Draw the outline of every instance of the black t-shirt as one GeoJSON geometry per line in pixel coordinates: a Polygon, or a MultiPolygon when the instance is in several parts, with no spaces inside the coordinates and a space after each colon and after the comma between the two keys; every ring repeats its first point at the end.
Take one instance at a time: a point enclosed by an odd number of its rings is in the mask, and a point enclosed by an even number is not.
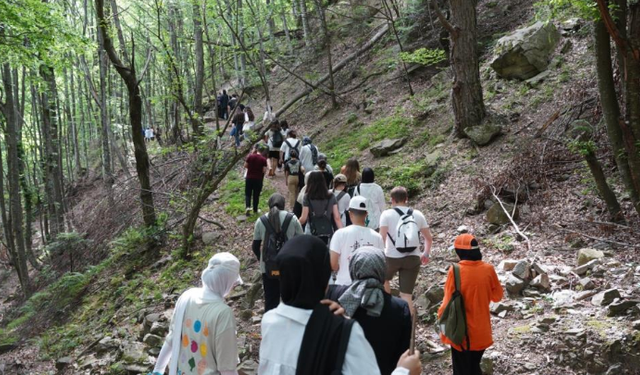
{"type": "MultiPolygon", "coordinates": [[[[368,341],[373,349],[382,375],[390,375],[394,370],[400,357],[409,347],[411,338],[412,320],[409,307],[406,301],[384,292],[384,306],[380,316],[376,317],[368,315],[366,310],[362,308],[358,309],[352,318],[360,324],[368,341]]],[[[326,298],[337,302],[341,295],[347,290],[349,286],[337,285],[331,285],[327,293],[326,298]]]]}

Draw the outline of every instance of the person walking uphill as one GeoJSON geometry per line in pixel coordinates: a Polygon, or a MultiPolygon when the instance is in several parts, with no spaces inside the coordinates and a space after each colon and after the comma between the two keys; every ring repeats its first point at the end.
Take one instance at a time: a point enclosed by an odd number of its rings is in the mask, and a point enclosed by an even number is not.
{"type": "Polygon", "coordinates": [[[284,141],[284,135],[280,126],[279,122],[276,120],[270,124],[270,128],[269,132],[265,135],[266,141],[269,147],[269,176],[271,177],[275,176],[275,172],[277,167],[280,156],[280,149],[284,141]]]}
{"type": "Polygon", "coordinates": [[[264,176],[267,170],[267,160],[259,151],[257,145],[251,154],[247,157],[243,167],[247,170],[245,182],[245,191],[246,215],[250,214],[252,206],[254,214],[259,212],[258,206],[260,196],[263,186],[263,182],[264,176]],[[253,206],[251,204],[253,197],[253,206]]]}
{"type": "Polygon", "coordinates": [[[304,169],[299,159],[298,158],[298,154],[296,150],[291,150],[290,154],[290,158],[285,164],[285,177],[289,194],[289,199],[290,209],[293,210],[294,208],[297,196],[300,190],[300,180],[304,175],[304,169]]]}
{"type": "Polygon", "coordinates": [[[224,303],[224,298],[236,284],[242,283],[239,273],[240,261],[230,253],[217,253],[210,259],[207,268],[201,273],[202,287],[189,289],[180,296],[176,304],[169,331],[159,355],[152,375],[162,375],[169,364],[169,375],[186,374],[205,374],[237,375],[238,353],[236,334],[236,324],[232,309],[224,303]]]}
{"type": "MultiPolygon", "coordinates": [[[[482,256],[476,238],[470,234],[462,234],[455,239],[454,248],[460,260],[458,264],[460,291],[463,300],[466,317],[467,336],[460,346],[455,344],[447,337],[441,335],[442,342],[451,346],[453,375],[482,375],[480,364],[484,351],[493,344],[489,303],[498,302],[503,298],[503,290],[493,266],[482,261],[482,256]]],[[[445,285],[444,298],[437,314],[440,319],[456,288],[454,267],[450,267],[445,285]]]]}
{"type": "MultiPolygon", "coordinates": [[[[261,324],[262,341],[260,347],[258,375],[331,375],[335,371],[343,375],[380,375],[380,370],[376,362],[371,360],[375,354],[367,341],[360,325],[356,322],[334,314],[321,301],[326,292],[331,271],[327,246],[320,240],[312,236],[304,235],[293,238],[285,244],[276,259],[281,276],[281,291],[282,303],[264,315],[261,324]]],[[[411,355],[407,351],[399,360],[392,375],[419,375],[421,370],[419,355],[417,351],[411,355]]]]}
{"type": "Polygon", "coordinates": [[[362,181],[355,189],[354,195],[363,197],[367,199],[368,215],[366,225],[367,227],[378,231],[380,226],[379,222],[381,213],[385,210],[385,202],[384,193],[380,185],[374,182],[374,171],[370,168],[365,168],[362,173],[362,181]]]}
{"type": "Polygon", "coordinates": [[[353,255],[360,247],[371,246],[381,249],[384,247],[382,237],[373,230],[365,226],[365,221],[367,217],[367,211],[366,200],[362,197],[355,197],[350,200],[348,214],[353,225],[340,229],[334,233],[329,247],[331,251],[331,262],[332,270],[337,273],[336,284],[341,285],[350,285],[352,282],[350,270],[350,262],[353,255]]]}
{"type": "Polygon", "coordinates": [[[412,323],[411,313],[407,302],[384,291],[385,272],[386,268],[383,250],[379,248],[364,246],[355,251],[349,264],[349,272],[353,281],[351,285],[330,285],[326,298],[340,303],[345,310],[346,315],[351,317],[362,326],[365,336],[374,350],[382,375],[388,375],[392,373],[399,358],[410,346],[412,323]]]}
{"type": "Polygon", "coordinates": [[[320,238],[328,245],[334,233],[336,228],[342,228],[336,198],[328,189],[322,173],[314,171],[309,176],[305,197],[303,199],[303,208],[300,220],[301,224],[305,226],[305,233],[313,235],[320,238]]]}
{"type": "Polygon", "coordinates": [[[432,242],[432,236],[427,222],[424,216],[420,211],[411,209],[407,206],[408,200],[407,190],[403,187],[395,187],[391,192],[392,208],[383,212],[380,218],[380,233],[385,243],[385,253],[387,261],[387,271],[385,289],[390,292],[390,281],[399,272],[400,297],[405,299],[412,308],[412,295],[419,272],[421,264],[427,264],[429,260],[432,242]],[[424,238],[424,252],[421,251],[420,233],[424,238]]]}
{"type": "Polygon", "coordinates": [[[303,234],[302,228],[297,218],[292,214],[285,210],[285,197],[275,192],[269,199],[269,212],[258,219],[255,224],[252,250],[256,256],[260,263],[260,270],[262,274],[264,292],[265,308],[265,312],[277,307],[280,301],[280,284],[278,274],[271,274],[275,259],[273,255],[277,255],[284,243],[296,236],[303,234]]]}

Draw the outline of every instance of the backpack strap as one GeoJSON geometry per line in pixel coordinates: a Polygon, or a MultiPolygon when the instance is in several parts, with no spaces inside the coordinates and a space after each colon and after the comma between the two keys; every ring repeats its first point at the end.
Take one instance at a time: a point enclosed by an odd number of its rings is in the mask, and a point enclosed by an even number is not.
{"type": "Polygon", "coordinates": [[[342,369],[346,355],[347,351],[353,324],[355,320],[353,319],[345,319],[343,325],[338,348],[338,354],[336,360],[336,367],[332,373],[332,375],[342,375],[342,369]]]}
{"type": "MultiPolygon", "coordinates": [[[[456,292],[461,293],[461,281],[459,264],[453,262],[452,266],[453,266],[455,290],[456,292]]],[[[467,323],[466,311],[464,303],[464,299],[461,294],[460,298],[460,302],[461,308],[464,313],[462,314],[464,319],[464,324],[466,328],[465,330],[467,343],[467,351],[470,351],[470,343],[468,331],[469,331],[467,323]]],[[[461,344],[461,347],[464,351],[464,348],[461,344]]]]}
{"type": "Polygon", "coordinates": [[[399,208],[395,207],[394,208],[394,209],[399,215],[402,220],[402,217],[405,216],[405,212],[404,214],[399,208]]]}
{"type": "Polygon", "coordinates": [[[460,272],[459,265],[455,263],[452,264],[453,268],[455,285],[455,291],[459,291],[461,290],[460,283],[460,272]]]}
{"type": "Polygon", "coordinates": [[[345,190],[341,191],[338,195],[336,199],[338,202],[347,194],[345,190]]]}
{"type": "Polygon", "coordinates": [[[275,230],[269,221],[267,215],[265,214],[260,217],[260,221],[261,221],[265,228],[267,233],[275,233],[275,230]]]}
{"type": "Polygon", "coordinates": [[[291,213],[287,213],[285,217],[285,219],[281,227],[281,231],[286,234],[288,228],[291,222],[294,215],[291,213]]]}
{"type": "Polygon", "coordinates": [[[327,216],[328,211],[331,199],[329,198],[327,201],[326,205],[324,209],[324,216],[327,216]]]}

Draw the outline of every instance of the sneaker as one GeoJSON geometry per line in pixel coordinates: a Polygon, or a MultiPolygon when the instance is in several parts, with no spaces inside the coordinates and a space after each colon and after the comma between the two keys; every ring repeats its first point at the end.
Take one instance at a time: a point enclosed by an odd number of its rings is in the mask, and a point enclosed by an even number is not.
{"type": "Polygon", "coordinates": [[[260,210],[262,209],[259,209],[253,213],[260,214],[261,214],[262,211],[260,210]]]}
{"type": "Polygon", "coordinates": [[[245,213],[247,216],[251,215],[252,209],[250,208],[246,208],[245,213]]]}

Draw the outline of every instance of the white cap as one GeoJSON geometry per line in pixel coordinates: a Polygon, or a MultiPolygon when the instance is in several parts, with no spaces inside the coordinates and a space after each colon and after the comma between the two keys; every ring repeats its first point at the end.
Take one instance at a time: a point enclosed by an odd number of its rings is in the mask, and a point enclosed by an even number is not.
{"type": "Polygon", "coordinates": [[[356,196],[352,198],[351,199],[349,203],[349,210],[365,211],[366,212],[367,211],[366,202],[366,198],[365,198],[361,196],[356,196]]]}

